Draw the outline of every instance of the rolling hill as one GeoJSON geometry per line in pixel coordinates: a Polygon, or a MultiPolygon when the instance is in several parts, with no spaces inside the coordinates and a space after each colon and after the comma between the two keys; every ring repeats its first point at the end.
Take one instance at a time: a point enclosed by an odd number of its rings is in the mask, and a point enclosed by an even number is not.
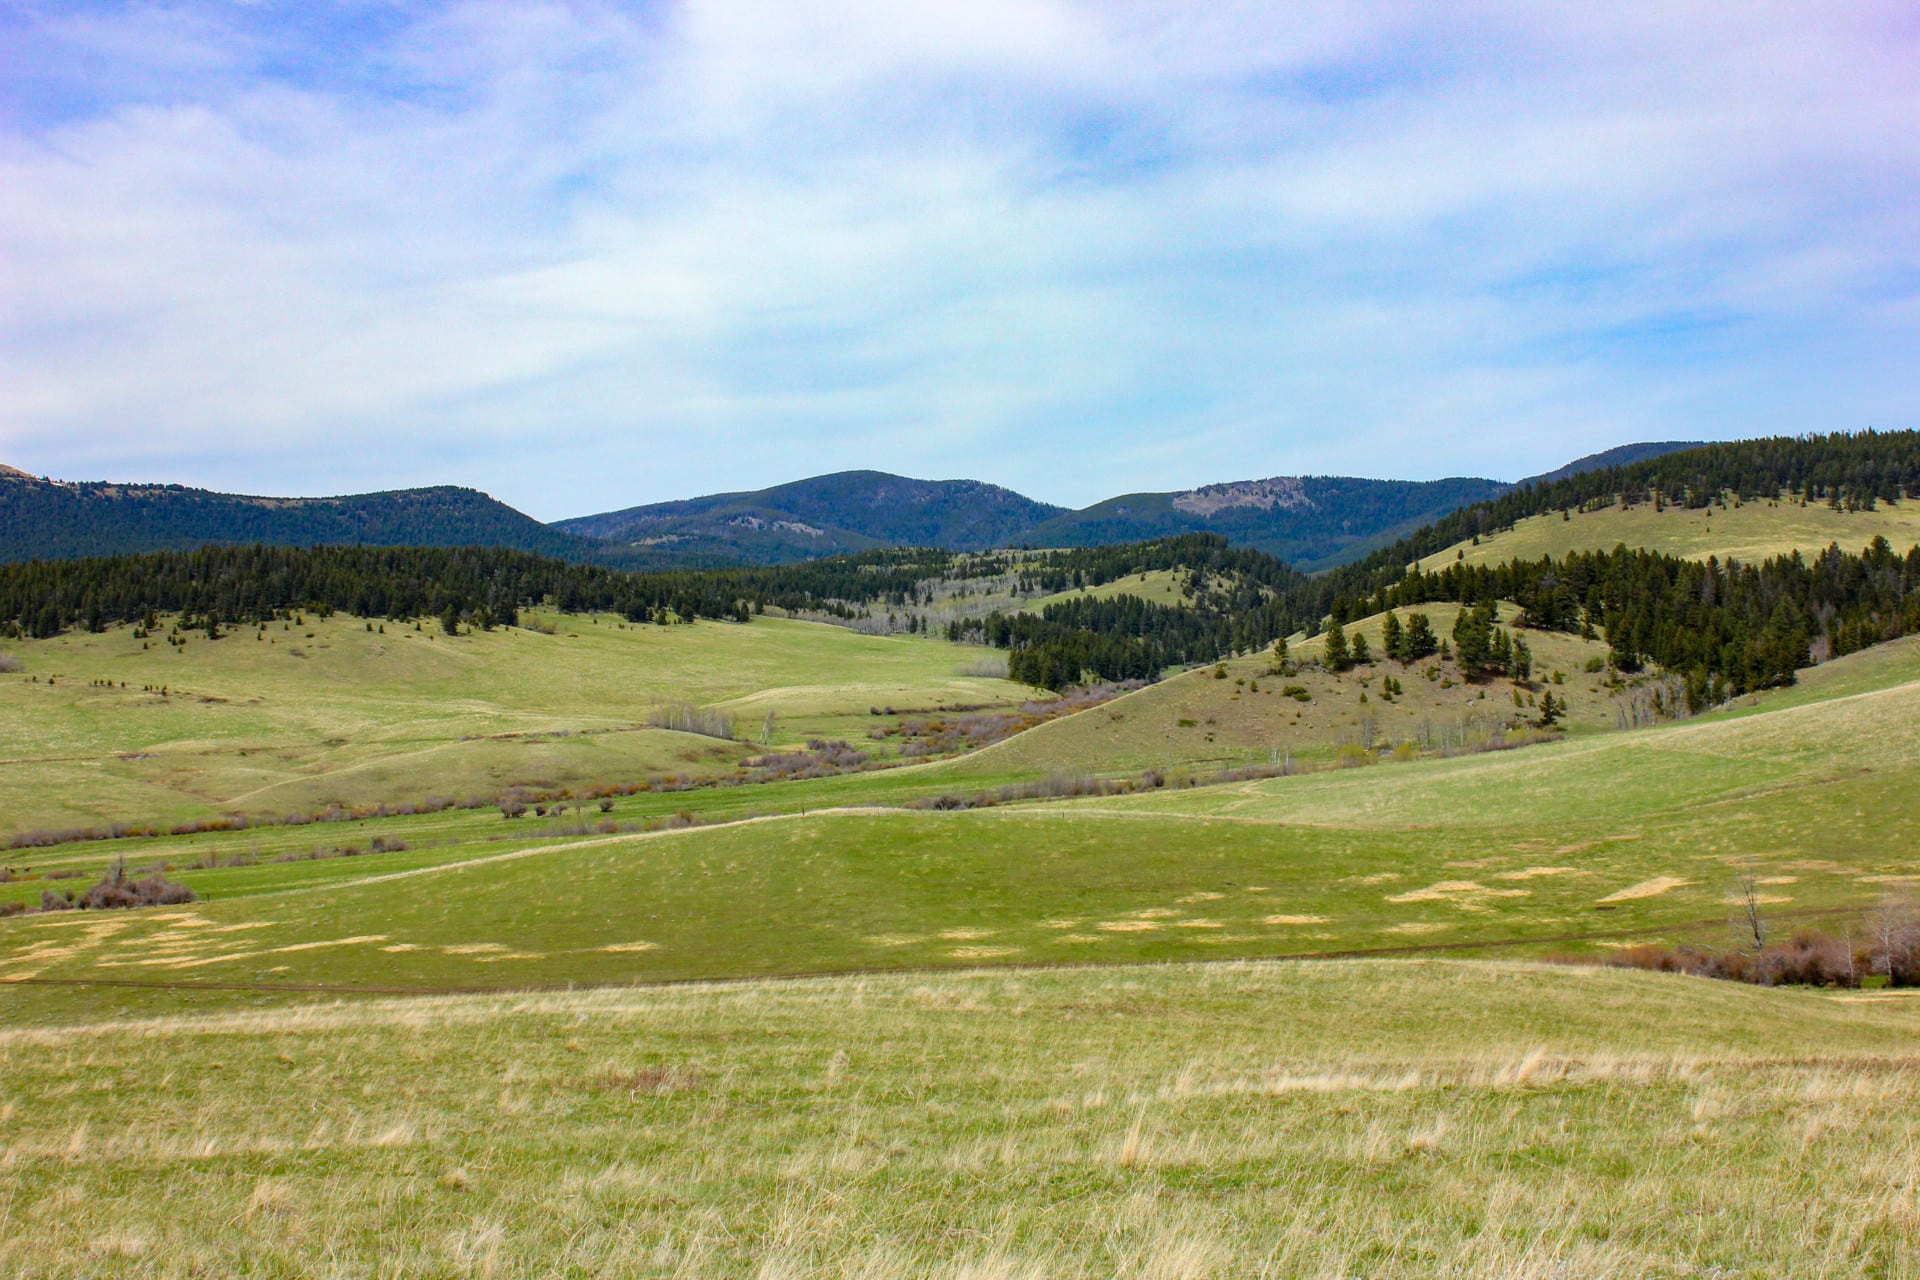
{"type": "MultiPolygon", "coordinates": [[[[546,525],[476,490],[447,486],[314,498],[227,494],[169,484],[55,481],[0,465],[0,560],[58,559],[227,544],[501,547],[636,571],[775,565],[900,545],[966,551],[1012,546],[1089,547],[1190,533],[1214,533],[1314,571],[1350,562],[1455,512],[1499,499],[1515,487],[1493,479],[1455,478],[1419,482],[1319,476],[1285,476],[1208,485],[1193,490],[1123,495],[1074,511],[975,480],[926,481],[875,471],[836,472],[753,492],[729,492],[584,516],[546,525]]],[[[1684,444],[1631,444],[1569,464],[1543,481],[1662,455],[1684,444]]]]}
{"type": "Polygon", "coordinates": [[[1198,532],[1215,533],[1314,569],[1349,559],[1463,506],[1497,497],[1511,487],[1499,481],[1465,478],[1418,482],[1329,477],[1282,477],[1209,485],[1196,490],[1124,495],[1075,511],[1035,501],[1005,489],[974,481],[923,481],[862,470],[821,476],[758,492],[722,494],[564,520],[555,529],[618,544],[601,558],[631,568],[705,567],[726,564],[773,564],[892,545],[932,546],[961,551],[1010,546],[1090,547],[1198,532]]]}
{"type": "Polygon", "coordinates": [[[1213,484],[1191,491],[1124,495],[1049,520],[1026,532],[1026,541],[1043,546],[1100,546],[1194,532],[1218,533],[1236,544],[1256,547],[1309,571],[1341,563],[1461,507],[1499,496],[1511,487],[1503,482],[1469,477],[1420,482],[1308,476],[1213,484]]]}
{"type": "Polygon", "coordinates": [[[1855,553],[1877,537],[1885,537],[1898,553],[1920,544],[1920,501],[1877,502],[1873,509],[1851,511],[1785,499],[1758,499],[1695,508],[1644,503],[1628,508],[1617,505],[1524,517],[1509,527],[1473,537],[1424,557],[1419,563],[1422,572],[1434,572],[1451,563],[1498,564],[1515,559],[1564,558],[1569,552],[1610,550],[1618,544],[1699,561],[1712,557],[1752,563],[1795,551],[1810,557],[1833,545],[1855,553]]]}
{"type": "Polygon", "coordinates": [[[578,560],[593,558],[594,545],[545,525],[474,489],[443,486],[321,498],[294,498],[236,495],[172,485],[53,481],[0,466],[0,560],[60,559],[141,551],[188,549],[210,544],[329,545],[495,546],[578,560]]]}
{"type": "Polygon", "coordinates": [[[929,546],[957,550],[976,550],[1016,543],[1036,524],[1063,511],[997,486],[970,480],[925,481],[873,471],[851,471],[815,477],[755,492],[729,493],[638,507],[561,521],[554,527],[568,533],[618,544],[607,557],[628,568],[657,568],[780,563],[887,546],[929,546]]]}

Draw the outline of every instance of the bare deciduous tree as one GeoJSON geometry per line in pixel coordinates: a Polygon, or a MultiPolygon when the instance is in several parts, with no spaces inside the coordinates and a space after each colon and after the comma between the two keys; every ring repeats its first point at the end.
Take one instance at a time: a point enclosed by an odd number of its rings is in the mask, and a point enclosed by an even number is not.
{"type": "Polygon", "coordinates": [[[1913,969],[1916,955],[1920,950],[1920,911],[1909,893],[1886,895],[1869,918],[1867,924],[1872,955],[1872,968],[1887,977],[1890,985],[1898,983],[1913,969]]]}
{"type": "Polygon", "coordinates": [[[1743,871],[1736,876],[1734,884],[1734,899],[1737,908],[1734,924],[1735,930],[1745,939],[1750,938],[1753,951],[1757,953],[1765,949],[1768,927],[1761,909],[1762,903],[1758,879],[1751,871],[1743,871]]]}

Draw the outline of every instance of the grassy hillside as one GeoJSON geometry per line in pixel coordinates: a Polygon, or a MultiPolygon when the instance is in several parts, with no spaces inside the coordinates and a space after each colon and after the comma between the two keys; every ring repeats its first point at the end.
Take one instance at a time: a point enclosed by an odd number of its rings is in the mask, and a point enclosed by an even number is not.
{"type": "Polygon", "coordinates": [[[958,675],[981,651],[926,638],[864,636],[837,627],[767,618],[745,625],[709,622],[673,627],[631,626],[612,617],[529,616],[553,634],[525,628],[459,635],[337,615],[229,633],[214,642],[195,634],[181,647],[136,639],[130,627],[4,645],[23,670],[0,676],[0,723],[9,727],[0,769],[0,813],[8,830],[196,817],[230,809],[275,815],[324,807],[494,793],[518,783],[558,786],[713,773],[757,751],[768,713],[775,715],[773,747],[794,747],[810,737],[850,739],[878,755],[890,748],[866,739],[874,708],[903,713],[948,706],[1006,705],[1033,695],[1002,680],[958,675]],[[731,713],[751,745],[648,728],[650,711],[674,701],[731,713]]]}
{"type": "Polygon", "coordinates": [[[1729,889],[1738,871],[1763,877],[1766,910],[1783,925],[1831,911],[1859,912],[1919,874],[1920,817],[1906,801],[1920,775],[1920,648],[1910,644],[1845,697],[1514,751],[1115,798],[951,813],[842,810],[659,834],[492,844],[437,866],[361,862],[365,870],[267,894],[228,891],[238,878],[287,874],[281,866],[177,874],[216,897],[164,912],[34,916],[0,922],[0,977],[180,983],[168,993],[132,987],[77,995],[59,986],[4,987],[0,1016],[17,1022],[99,1011],[289,997],[284,987],[450,990],[995,963],[1118,962],[1522,943],[1562,951],[1674,936],[1728,941],[1729,889]]]}
{"type": "Polygon", "coordinates": [[[1099,586],[1074,589],[1015,603],[1015,607],[1027,612],[1039,613],[1051,604],[1082,598],[1109,599],[1124,595],[1130,595],[1158,604],[1178,607],[1191,598],[1182,591],[1188,575],[1185,571],[1175,569],[1150,571],[1127,576],[1099,586]]]}
{"type": "Polygon", "coordinates": [[[1909,1193],[1910,1096],[1920,1005],[1902,998],[1777,993],[1654,975],[1485,964],[1349,962],[861,978],[729,987],[377,1002],[320,1009],[0,1034],[0,1160],[9,1184],[0,1268],[18,1276],[309,1274],[325,1266],[352,1274],[921,1277],[1550,1276],[1907,1275],[1917,1239],[1909,1193]]]}
{"type": "Polygon", "coordinates": [[[1565,520],[1558,512],[1525,518],[1506,530],[1452,546],[1419,561],[1423,571],[1435,570],[1460,558],[1471,564],[1503,563],[1517,558],[1531,560],[1578,551],[1606,551],[1619,544],[1701,561],[1710,556],[1752,562],[1796,550],[1811,555],[1833,544],[1855,553],[1877,536],[1883,536],[1901,553],[1920,542],[1920,502],[1879,503],[1873,511],[1845,512],[1818,502],[1804,506],[1796,501],[1749,500],[1734,506],[1691,509],[1671,505],[1660,511],[1650,502],[1623,509],[1617,505],[1590,512],[1574,512],[1565,520]]]}
{"type": "MultiPolygon", "coordinates": [[[[1125,774],[1151,768],[1222,766],[1292,760],[1323,765],[1343,748],[1411,743],[1426,751],[1478,742],[1503,725],[1517,728],[1537,716],[1538,695],[1547,691],[1570,705],[1564,727],[1577,732],[1621,727],[1623,712],[1645,693],[1641,688],[1614,690],[1584,667],[1607,656],[1606,644],[1560,633],[1526,632],[1535,655],[1536,679],[1516,707],[1513,681],[1466,684],[1456,664],[1435,657],[1407,668],[1387,660],[1342,673],[1304,664],[1291,676],[1273,676],[1271,655],[1264,653],[1178,674],[1088,713],[1048,723],[986,750],[955,768],[955,773],[1070,770],[1125,774]],[[1384,697],[1387,676],[1404,686],[1401,696],[1384,697]],[[1288,688],[1304,691],[1305,700],[1286,694],[1288,688]],[[1554,671],[1563,673],[1564,683],[1552,683],[1554,671]]],[[[1460,607],[1440,602],[1423,608],[1438,635],[1448,635],[1460,607]]],[[[1377,654],[1382,646],[1382,619],[1376,616],[1351,625],[1349,635],[1366,635],[1377,654]]],[[[1318,659],[1321,642],[1295,642],[1295,659],[1318,659]]]]}

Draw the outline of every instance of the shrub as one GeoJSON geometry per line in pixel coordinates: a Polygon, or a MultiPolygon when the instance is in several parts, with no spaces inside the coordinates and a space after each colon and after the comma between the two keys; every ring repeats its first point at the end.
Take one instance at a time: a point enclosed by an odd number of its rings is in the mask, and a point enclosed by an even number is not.
{"type": "Polygon", "coordinates": [[[196,896],[192,890],[156,874],[135,880],[128,876],[123,863],[117,861],[103,878],[79,897],[75,905],[82,909],[96,910],[182,904],[196,901],[196,896]]]}
{"type": "Polygon", "coordinates": [[[0,654],[0,673],[15,673],[24,669],[24,664],[18,656],[13,654],[0,654]]]}

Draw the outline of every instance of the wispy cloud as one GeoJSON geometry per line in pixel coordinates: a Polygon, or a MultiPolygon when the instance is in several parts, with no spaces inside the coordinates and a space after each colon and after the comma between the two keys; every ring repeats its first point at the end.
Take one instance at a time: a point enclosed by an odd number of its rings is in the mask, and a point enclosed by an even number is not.
{"type": "Polygon", "coordinates": [[[1518,475],[1621,440],[1914,424],[1920,381],[1920,246],[1909,226],[1920,187],[1920,23],[1905,4],[1558,6],[1129,5],[993,0],[962,6],[840,2],[243,4],[15,5],[0,26],[0,458],[39,472],[312,492],[452,480],[476,484],[547,517],[854,466],[992,479],[1059,502],[1284,471],[1518,475]]]}

